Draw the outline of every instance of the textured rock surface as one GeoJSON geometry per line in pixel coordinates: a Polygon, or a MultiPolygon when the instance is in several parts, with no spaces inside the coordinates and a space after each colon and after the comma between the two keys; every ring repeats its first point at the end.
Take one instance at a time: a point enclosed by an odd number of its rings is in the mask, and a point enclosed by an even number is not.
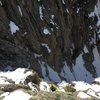
{"type": "Polygon", "coordinates": [[[93,17],[89,17],[89,15],[94,9],[95,4],[96,6],[97,0],[0,0],[0,52],[0,68],[3,69],[7,67],[8,66],[12,66],[13,68],[20,67],[31,67],[41,75],[40,64],[40,62],[44,62],[47,64],[56,71],[60,72],[63,66],[63,62],[66,61],[71,70],[73,66],[73,64],[75,64],[76,59],[83,51],[83,55],[82,55],[86,69],[91,73],[93,77],[97,76],[96,72],[95,67],[93,64],[94,59],[93,50],[95,44],[98,48],[98,52],[100,52],[100,39],[98,39],[98,35],[96,31],[98,28],[96,27],[97,21],[97,16],[93,17]],[[15,25],[20,29],[12,33],[10,25],[11,21],[15,23],[15,25]],[[90,44],[90,43],[94,37],[95,34],[97,38],[95,39],[96,43],[90,44]],[[85,53],[83,49],[85,45],[87,47],[89,52],[85,53]],[[92,26],[92,30],[90,30],[89,26],[92,26]]]}
{"type": "MultiPolygon", "coordinates": [[[[56,92],[48,92],[40,91],[42,92],[38,92],[37,95],[33,96],[30,100],[78,100],[78,98],[67,94],[68,93],[56,92]]],[[[80,99],[79,98],[79,100],[80,100],[80,99]]]]}

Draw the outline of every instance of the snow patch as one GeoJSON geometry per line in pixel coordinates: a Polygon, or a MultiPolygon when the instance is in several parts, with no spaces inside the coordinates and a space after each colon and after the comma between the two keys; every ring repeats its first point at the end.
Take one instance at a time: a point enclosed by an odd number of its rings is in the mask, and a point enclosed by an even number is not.
{"type": "Polygon", "coordinates": [[[41,70],[42,74],[44,80],[49,81],[50,81],[48,77],[46,71],[47,73],[46,69],[45,62],[39,62],[41,66],[41,70]]]}
{"type": "Polygon", "coordinates": [[[69,10],[66,8],[67,13],[69,13],[69,10]]]}
{"type": "Polygon", "coordinates": [[[41,66],[42,75],[44,78],[44,80],[47,75],[46,74],[46,69],[43,62],[42,61],[41,66]]]}
{"type": "Polygon", "coordinates": [[[83,81],[73,81],[72,83],[76,84],[75,85],[76,92],[77,91],[84,91],[92,87],[91,86],[91,85],[83,81]]]}
{"type": "Polygon", "coordinates": [[[100,77],[96,78],[95,77],[94,82],[96,82],[100,83],[100,77]]]}
{"type": "Polygon", "coordinates": [[[60,75],[66,79],[68,81],[75,80],[75,79],[72,73],[67,65],[66,61],[65,63],[64,61],[64,66],[61,71],[60,75]]]}
{"type": "Polygon", "coordinates": [[[60,87],[65,87],[69,85],[70,84],[65,81],[61,81],[63,82],[57,84],[59,88],[60,87]]]}
{"type": "Polygon", "coordinates": [[[41,45],[47,48],[48,52],[51,53],[51,49],[49,48],[48,44],[42,43],[41,45]]]}
{"type": "Polygon", "coordinates": [[[78,92],[80,93],[76,96],[81,98],[84,99],[91,99],[91,97],[85,93],[83,92],[78,92]]]}
{"type": "Polygon", "coordinates": [[[27,35],[27,32],[25,32],[24,31],[23,36],[27,35]]]}
{"type": "MultiPolygon", "coordinates": [[[[91,89],[95,92],[100,93],[100,85],[96,84],[92,84],[91,87],[91,89]]],[[[100,95],[99,94],[99,96],[100,96],[100,95]]]]}
{"type": "Polygon", "coordinates": [[[80,9],[80,8],[78,8],[77,11],[78,14],[80,9]]]}
{"type": "Polygon", "coordinates": [[[33,91],[38,92],[37,88],[34,86],[34,83],[30,82],[29,81],[28,85],[31,89],[33,91]]]}
{"type": "Polygon", "coordinates": [[[97,76],[100,76],[100,55],[97,49],[97,48],[96,46],[93,50],[94,59],[93,64],[94,65],[96,70],[97,76]]]}
{"type": "Polygon", "coordinates": [[[97,26],[99,26],[100,24],[100,0],[97,0],[97,3],[94,8],[94,11],[89,14],[89,17],[94,17],[96,15],[98,18],[97,26]]]}
{"type": "Polygon", "coordinates": [[[55,15],[51,15],[51,18],[54,19],[55,15]]]}
{"type": "Polygon", "coordinates": [[[1,77],[0,75],[0,84],[10,84],[7,80],[7,78],[5,77],[1,77]]]}
{"type": "MultiPolygon", "coordinates": [[[[0,72],[0,77],[4,77],[8,79],[12,79],[12,81],[14,81],[15,82],[15,84],[19,84],[20,83],[24,84],[24,82],[27,76],[31,75],[32,74],[32,71],[26,71],[26,69],[25,68],[18,68],[18,69],[16,69],[15,71],[10,72],[8,71],[8,72],[0,72]],[[26,71],[26,72],[25,71],[26,71]]],[[[7,82],[4,83],[4,82],[2,78],[0,80],[2,80],[2,83],[0,82],[0,84],[8,84],[7,82]]]]}
{"type": "Polygon", "coordinates": [[[45,27],[43,31],[44,34],[47,35],[51,35],[50,31],[45,27]]]}
{"type": "Polygon", "coordinates": [[[42,57],[42,54],[38,54],[34,53],[35,58],[39,58],[42,57]]]}
{"type": "MultiPolygon", "coordinates": [[[[94,90],[90,89],[87,91],[88,96],[89,95],[95,97],[98,99],[100,99],[100,90],[99,93],[96,93],[94,90]]],[[[100,88],[100,87],[99,86],[99,88],[100,88]]]]}
{"type": "MultiPolygon", "coordinates": [[[[98,37],[100,41],[100,33],[98,36],[98,37]]],[[[100,29],[99,28],[99,30],[100,30],[100,29]]]]}
{"type": "Polygon", "coordinates": [[[48,66],[47,66],[50,79],[52,79],[50,80],[57,83],[62,81],[61,80],[57,72],[56,72],[51,68],[48,66]]]}
{"type": "Polygon", "coordinates": [[[15,23],[11,21],[10,20],[10,25],[9,23],[10,29],[12,34],[16,33],[16,31],[19,31],[19,27],[15,25],[15,23]]]}
{"type": "Polygon", "coordinates": [[[40,82],[40,85],[39,83],[40,90],[44,91],[48,91],[49,92],[50,91],[50,87],[47,82],[40,82]]]}
{"type": "Polygon", "coordinates": [[[0,0],[0,4],[2,7],[2,2],[0,0]]]}
{"type": "MultiPolygon", "coordinates": [[[[75,81],[71,83],[75,84],[75,87],[73,87],[77,90],[75,91],[85,92],[87,95],[98,98],[99,100],[100,98],[100,85],[94,84],[89,84],[83,81],[76,81],[78,82],[75,81]]],[[[83,95],[78,95],[81,97],[83,95]]]]}
{"type": "Polygon", "coordinates": [[[59,76],[57,72],[56,72],[50,67],[48,67],[50,66],[44,63],[46,62],[42,62],[42,64],[40,61],[41,67],[42,75],[44,79],[45,80],[51,82],[49,81],[53,82],[57,82],[55,83],[61,82],[60,76],[59,76]]]}
{"type": "Polygon", "coordinates": [[[39,9],[40,19],[43,20],[43,7],[41,6],[39,6],[39,9]]]}
{"type": "Polygon", "coordinates": [[[29,94],[24,92],[20,90],[17,90],[13,92],[6,96],[3,100],[29,100],[31,98],[31,94],[30,96],[29,94]]]}
{"type": "Polygon", "coordinates": [[[66,1],[62,0],[62,3],[65,4],[65,2],[66,1]]]}
{"type": "Polygon", "coordinates": [[[22,12],[20,6],[18,6],[19,11],[21,16],[22,16],[22,12]]]}
{"type": "Polygon", "coordinates": [[[53,22],[54,16],[55,15],[51,15],[51,18],[50,23],[53,25],[55,25],[54,20],[53,22]]]}
{"type": "Polygon", "coordinates": [[[84,49],[83,49],[85,53],[89,53],[89,52],[86,46],[84,46],[84,49]]]}
{"type": "Polygon", "coordinates": [[[5,97],[9,95],[9,92],[6,92],[0,95],[1,99],[3,97],[5,97]]]}
{"type": "Polygon", "coordinates": [[[93,79],[92,74],[91,76],[90,72],[87,71],[84,65],[84,62],[82,56],[82,52],[76,60],[76,63],[74,67],[73,65],[73,72],[75,76],[76,80],[81,81],[91,82],[93,79]]]}

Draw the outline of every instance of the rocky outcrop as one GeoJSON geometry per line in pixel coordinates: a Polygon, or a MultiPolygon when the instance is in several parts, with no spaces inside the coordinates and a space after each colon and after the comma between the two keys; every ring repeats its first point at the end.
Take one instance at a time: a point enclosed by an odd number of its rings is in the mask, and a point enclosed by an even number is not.
{"type": "MultiPolygon", "coordinates": [[[[47,100],[65,100],[63,99],[70,100],[78,100],[78,98],[75,97],[67,94],[68,93],[56,92],[44,92],[42,91],[40,92],[36,95],[31,98],[30,100],[41,100],[42,97],[42,100],[44,99],[47,100]]],[[[79,100],[80,100],[81,99],[79,99],[79,100]]]]}
{"type": "Polygon", "coordinates": [[[93,77],[97,77],[97,73],[95,67],[97,67],[93,65],[94,57],[93,51],[95,46],[97,46],[97,49],[100,54],[100,40],[98,37],[99,33],[97,33],[98,28],[97,24],[98,18],[96,14],[94,17],[89,17],[89,14],[94,11],[94,8],[98,0],[43,0],[8,0],[0,0],[0,69],[3,69],[2,70],[8,66],[12,66],[14,69],[18,67],[29,67],[33,69],[38,72],[41,77],[41,75],[43,76],[41,69],[41,63],[45,61],[45,68],[48,64],[54,71],[60,73],[64,65],[64,61],[66,61],[71,71],[72,72],[78,56],[82,53],[82,58],[84,62],[84,67],[85,67],[87,71],[91,73],[93,77]],[[84,52],[84,49],[85,45],[88,50],[88,52],[84,52]],[[93,38],[94,40],[96,42],[93,42],[93,38]]]}

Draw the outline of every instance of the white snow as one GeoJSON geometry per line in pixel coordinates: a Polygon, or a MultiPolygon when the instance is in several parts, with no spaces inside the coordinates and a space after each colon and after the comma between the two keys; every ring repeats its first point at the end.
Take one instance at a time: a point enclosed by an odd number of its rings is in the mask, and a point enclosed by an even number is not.
{"type": "Polygon", "coordinates": [[[40,88],[40,90],[44,91],[48,91],[49,92],[50,91],[50,87],[48,83],[46,82],[40,82],[39,86],[40,88]]]}
{"type": "Polygon", "coordinates": [[[76,84],[75,85],[76,92],[77,91],[83,91],[88,89],[91,88],[91,85],[83,81],[73,81],[72,83],[76,84]]]}
{"type": "Polygon", "coordinates": [[[24,32],[23,36],[27,35],[27,32],[24,32]]]}
{"type": "Polygon", "coordinates": [[[55,22],[53,20],[55,16],[53,15],[51,15],[51,18],[50,23],[53,25],[55,25],[55,22]]]}
{"type": "Polygon", "coordinates": [[[84,50],[85,53],[88,53],[89,52],[85,44],[83,51],[84,50]]]}
{"type": "Polygon", "coordinates": [[[30,96],[29,94],[24,92],[20,90],[15,90],[15,91],[6,96],[3,100],[29,100],[31,98],[31,94],[30,96]]]}
{"type": "Polygon", "coordinates": [[[48,77],[46,71],[47,73],[46,69],[45,62],[39,62],[41,66],[41,70],[42,74],[44,80],[50,81],[48,77]]]}
{"type": "Polygon", "coordinates": [[[47,48],[48,52],[51,53],[51,49],[49,48],[48,44],[42,43],[41,45],[47,48]]]}
{"type": "Polygon", "coordinates": [[[96,35],[95,33],[93,38],[91,38],[90,45],[95,44],[96,44],[96,35]]]}
{"type": "MultiPolygon", "coordinates": [[[[68,81],[75,81],[73,80],[81,81],[92,82],[93,80],[92,74],[89,74],[91,73],[87,71],[84,65],[84,62],[82,56],[82,52],[79,56],[78,58],[77,56],[76,62],[75,66],[74,64],[72,70],[70,70],[70,69],[66,62],[64,62],[64,65],[61,71],[60,75],[66,79],[68,81]]],[[[84,52],[86,52],[87,54],[88,51],[86,47],[84,48],[84,52]]]]}
{"type": "Polygon", "coordinates": [[[34,86],[34,83],[30,82],[29,81],[28,85],[32,91],[38,92],[37,88],[34,86]]]}
{"type": "Polygon", "coordinates": [[[78,14],[80,9],[80,8],[78,8],[77,11],[78,14]]]}
{"type": "Polygon", "coordinates": [[[55,15],[51,15],[51,18],[54,19],[55,15]]]}
{"type": "MultiPolygon", "coordinates": [[[[90,88],[87,92],[88,95],[95,97],[99,99],[100,99],[100,91],[99,89],[99,93],[98,93],[91,89],[90,88]]],[[[99,88],[100,90],[100,87],[99,88]]]]}
{"type": "Polygon", "coordinates": [[[93,50],[94,58],[93,65],[94,65],[96,70],[97,76],[100,76],[100,55],[97,49],[97,48],[96,46],[93,50]]]}
{"type": "MultiPolygon", "coordinates": [[[[82,99],[90,98],[92,96],[97,98],[100,99],[100,85],[96,84],[92,83],[94,84],[90,84],[83,81],[73,81],[70,83],[75,84],[74,88],[79,92],[77,96],[81,98],[82,99]]],[[[29,70],[24,68],[19,68],[14,71],[2,72],[0,72],[0,84],[10,84],[7,80],[7,79],[11,79],[17,84],[21,82],[22,83],[24,83],[25,79],[27,76],[32,74],[32,71],[29,70]]],[[[51,79],[49,80],[55,82],[59,83],[57,85],[60,91],[65,92],[64,89],[64,87],[68,86],[70,84],[64,81],[61,81],[61,80],[58,73],[56,72],[46,64],[46,65],[45,67],[45,62],[43,62],[41,63],[43,68],[42,69],[43,72],[42,73],[44,76],[45,77],[49,79],[51,79]],[[48,73],[47,75],[46,70],[48,73]],[[46,68],[47,66],[47,69],[46,68]]],[[[0,95],[0,97],[4,97],[4,99],[2,100],[29,100],[31,97],[32,96],[28,94],[21,90],[16,90],[10,93],[8,92],[6,92],[0,95]]],[[[40,90],[45,91],[50,91],[50,85],[45,81],[41,81],[39,85],[40,90]]],[[[38,91],[37,88],[36,89],[34,83],[30,82],[29,81],[28,85],[32,90],[33,91],[38,91]]],[[[99,82],[100,82],[100,77],[96,78],[95,77],[94,81],[99,82]]],[[[66,61],[64,66],[67,68],[68,67],[66,63],[66,61]]],[[[67,75],[66,73],[66,77],[69,77],[71,76],[67,76],[67,75]]],[[[67,74],[68,72],[64,69],[62,69],[66,71],[67,74]]]]}
{"type": "Polygon", "coordinates": [[[94,81],[100,83],[100,77],[96,78],[95,77],[94,81]]]}
{"type": "MultiPolygon", "coordinates": [[[[50,22],[54,27],[55,25],[56,29],[59,29],[59,27],[55,21],[54,23],[54,19],[55,15],[53,13],[51,16],[50,22]]],[[[45,32],[48,33],[49,33],[50,36],[52,34],[49,32],[45,32]]],[[[52,31],[55,31],[53,30],[55,29],[51,28],[52,31]]]]}
{"type": "Polygon", "coordinates": [[[57,84],[59,88],[60,87],[64,87],[68,86],[69,83],[65,82],[67,81],[63,81],[57,84]]]}
{"type": "Polygon", "coordinates": [[[12,34],[16,33],[16,31],[19,31],[19,27],[15,25],[15,23],[11,21],[10,20],[10,25],[9,23],[10,29],[12,34]]]}
{"type": "Polygon", "coordinates": [[[92,84],[91,87],[91,89],[95,91],[95,92],[99,92],[100,94],[100,85],[94,84],[92,84]]]}
{"type": "Polygon", "coordinates": [[[69,13],[69,10],[66,8],[67,13],[69,13]]]}
{"type": "Polygon", "coordinates": [[[26,32],[23,34],[26,35],[28,33],[26,32]]]}
{"type": "MultiPolygon", "coordinates": [[[[20,83],[24,84],[24,82],[27,76],[32,74],[32,71],[30,71],[24,72],[27,70],[24,68],[19,68],[14,71],[10,72],[9,71],[7,72],[0,72],[0,77],[6,77],[8,79],[13,79],[11,80],[15,82],[15,84],[19,84],[20,83]]],[[[4,85],[4,81],[2,79],[2,81],[4,85]]],[[[5,84],[7,84],[6,81],[5,84]]],[[[0,83],[1,83],[1,82],[0,81],[0,83]]]]}
{"type": "Polygon", "coordinates": [[[76,80],[81,81],[91,82],[93,79],[92,74],[91,76],[90,72],[87,71],[84,65],[84,62],[82,57],[82,53],[78,56],[80,57],[77,57],[75,66],[73,66],[73,73],[76,79],[76,80]]]}
{"type": "Polygon", "coordinates": [[[46,62],[40,62],[41,66],[41,68],[43,79],[50,82],[50,81],[54,82],[58,82],[56,83],[61,82],[61,80],[57,72],[56,72],[46,64],[44,63],[46,62]]]}
{"type": "Polygon", "coordinates": [[[75,79],[72,72],[70,71],[69,67],[68,67],[66,62],[64,62],[64,65],[61,71],[60,75],[65,78],[68,82],[74,80],[75,80],[75,79]]]}
{"type": "Polygon", "coordinates": [[[84,99],[91,99],[91,97],[85,93],[83,92],[78,92],[80,93],[76,96],[81,98],[84,99]]]}
{"type": "Polygon", "coordinates": [[[0,0],[0,4],[2,7],[2,2],[0,0]]]}
{"type": "Polygon", "coordinates": [[[97,26],[99,26],[100,24],[100,0],[97,0],[97,3],[94,8],[94,11],[89,14],[89,17],[92,17],[96,15],[98,18],[97,26]]]}
{"type": "Polygon", "coordinates": [[[9,92],[6,92],[0,95],[1,99],[3,97],[5,97],[9,95],[9,92]]]}
{"type": "Polygon", "coordinates": [[[40,19],[43,20],[43,7],[41,6],[39,6],[39,9],[40,19]]]}
{"type": "Polygon", "coordinates": [[[46,35],[51,35],[50,31],[45,27],[44,26],[43,33],[46,35]]]}
{"type": "MultiPolygon", "coordinates": [[[[100,23],[100,0],[97,0],[97,3],[94,8],[94,11],[89,14],[89,17],[94,17],[96,15],[98,19],[97,26],[99,28],[98,32],[100,35],[100,27],[99,29],[100,23]]],[[[100,39],[100,38],[99,37],[99,39],[100,39]]]]}
{"type": "Polygon", "coordinates": [[[0,84],[10,84],[7,80],[7,78],[5,77],[1,77],[0,75],[0,84]]]}
{"type": "Polygon", "coordinates": [[[20,6],[18,6],[19,11],[21,16],[22,16],[22,12],[20,6]]]}
{"type": "MultiPolygon", "coordinates": [[[[71,82],[75,84],[75,85],[74,89],[75,87],[76,91],[82,92],[85,92],[87,95],[95,97],[99,99],[100,99],[100,85],[94,84],[89,84],[83,81],[84,82],[80,81],[75,82],[77,81],[73,82],[71,82]]],[[[80,98],[82,96],[81,94],[80,98]]]]}
{"type": "Polygon", "coordinates": [[[35,58],[39,58],[42,57],[42,54],[38,54],[34,53],[35,58]]]}
{"type": "Polygon", "coordinates": [[[94,28],[90,25],[89,28],[91,30],[94,28]]]}
{"type": "Polygon", "coordinates": [[[56,72],[51,68],[48,66],[47,66],[50,79],[54,82],[58,82],[56,83],[61,82],[61,80],[57,72],[56,72]]]}
{"type": "Polygon", "coordinates": [[[99,39],[100,41],[100,31],[98,37],[99,39]]]}
{"type": "Polygon", "coordinates": [[[65,4],[65,2],[66,1],[62,0],[62,3],[65,4]]]}

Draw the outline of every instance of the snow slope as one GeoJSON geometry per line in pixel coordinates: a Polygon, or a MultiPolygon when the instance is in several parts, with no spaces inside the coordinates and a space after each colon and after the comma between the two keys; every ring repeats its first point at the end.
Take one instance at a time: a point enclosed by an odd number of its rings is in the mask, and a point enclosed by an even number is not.
{"type": "Polygon", "coordinates": [[[31,98],[31,94],[30,96],[29,94],[24,92],[20,90],[17,90],[11,93],[6,96],[5,97],[3,100],[29,100],[31,98]]]}
{"type": "MultiPolygon", "coordinates": [[[[83,99],[94,97],[100,99],[100,77],[99,77],[95,79],[93,83],[90,84],[86,82],[82,81],[72,81],[70,84],[65,81],[62,81],[57,84],[57,87],[59,91],[65,92],[64,87],[69,86],[71,84],[73,84],[73,86],[76,90],[78,92],[77,97],[79,97],[83,99]]],[[[0,72],[0,87],[3,84],[7,85],[8,84],[13,84],[9,82],[9,78],[10,79],[16,83],[14,84],[20,84],[24,83],[26,76],[31,75],[32,73],[32,71],[24,68],[19,68],[14,71],[2,72],[0,72]]],[[[23,89],[18,89],[16,90],[15,90],[11,92],[5,92],[0,94],[0,98],[3,97],[3,100],[28,100],[33,96],[27,92],[23,91],[23,89]]],[[[37,87],[42,91],[46,91],[51,92],[50,88],[50,84],[47,82],[43,80],[42,80],[39,85],[39,87],[37,87]]],[[[33,84],[35,83],[29,82],[28,84],[24,84],[22,85],[29,86],[32,91],[34,91],[38,92],[38,89],[37,90],[35,86],[37,86],[33,84]]],[[[54,81],[59,81],[59,78],[55,79],[57,77],[59,76],[57,75],[56,77],[52,76],[52,78],[50,77],[52,79],[56,80],[54,81]]],[[[49,70],[53,72],[52,74],[54,75],[54,73],[57,74],[51,69],[49,70]]]]}

